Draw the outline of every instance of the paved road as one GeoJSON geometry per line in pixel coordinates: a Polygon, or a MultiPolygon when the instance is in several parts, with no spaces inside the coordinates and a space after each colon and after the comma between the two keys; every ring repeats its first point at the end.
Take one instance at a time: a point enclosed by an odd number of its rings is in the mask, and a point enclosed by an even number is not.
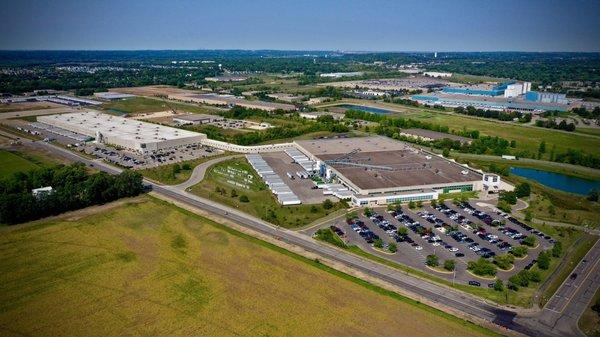
{"type": "Polygon", "coordinates": [[[574,270],[571,275],[578,275],[574,278],[570,277],[566,279],[540,313],[529,319],[529,321],[523,321],[523,324],[531,326],[540,325],[563,336],[586,336],[578,329],[578,323],[579,319],[592,299],[596,291],[600,286],[600,240],[596,243],[574,270]]]}
{"type": "Polygon", "coordinates": [[[197,184],[203,180],[206,170],[211,166],[217,163],[228,160],[234,158],[240,157],[243,155],[233,155],[229,156],[221,157],[207,161],[196,166],[193,171],[189,179],[182,183],[177,185],[173,185],[174,188],[184,191],[188,188],[193,186],[197,184]]]}
{"type": "MultiPolygon", "coordinates": [[[[318,242],[300,233],[276,227],[268,223],[236,210],[186,192],[172,186],[163,186],[149,181],[145,181],[155,192],[191,206],[199,208],[223,217],[260,233],[274,237],[286,243],[297,246],[328,259],[341,263],[349,267],[397,286],[412,294],[417,298],[424,298],[443,307],[450,307],[477,318],[492,322],[509,329],[531,336],[565,336],[534,317],[517,317],[516,313],[485,302],[479,298],[447,287],[431,283],[402,272],[356,256],[318,242]]],[[[66,156],[112,174],[116,174],[122,171],[99,160],[91,160],[49,143],[41,143],[45,146],[66,156]]],[[[582,280],[591,280],[582,276],[582,280]]],[[[599,272],[596,267],[594,271],[599,272]]]]}

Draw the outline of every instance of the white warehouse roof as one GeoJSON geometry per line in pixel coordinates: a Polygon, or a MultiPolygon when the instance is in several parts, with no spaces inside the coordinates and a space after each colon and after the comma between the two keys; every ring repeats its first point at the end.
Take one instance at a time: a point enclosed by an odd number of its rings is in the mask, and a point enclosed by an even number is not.
{"type": "Polygon", "coordinates": [[[97,112],[78,112],[66,114],[42,116],[38,117],[38,121],[47,124],[92,137],[95,137],[97,141],[104,143],[116,145],[139,151],[152,151],[198,143],[207,136],[203,134],[125,118],[97,112]]]}

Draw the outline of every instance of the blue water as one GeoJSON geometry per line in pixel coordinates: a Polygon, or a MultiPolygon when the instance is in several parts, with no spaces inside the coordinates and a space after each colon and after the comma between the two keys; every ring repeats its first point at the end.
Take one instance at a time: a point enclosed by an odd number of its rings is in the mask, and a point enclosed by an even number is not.
{"type": "Polygon", "coordinates": [[[338,105],[338,107],[355,110],[361,111],[378,114],[388,114],[393,112],[391,111],[386,109],[378,108],[368,106],[349,104],[341,104],[343,105],[338,105]]]}
{"type": "Polygon", "coordinates": [[[511,167],[510,170],[512,174],[533,180],[543,185],[563,191],[581,195],[587,195],[592,188],[600,189],[600,181],[592,181],[562,174],[529,168],[511,167]]]}

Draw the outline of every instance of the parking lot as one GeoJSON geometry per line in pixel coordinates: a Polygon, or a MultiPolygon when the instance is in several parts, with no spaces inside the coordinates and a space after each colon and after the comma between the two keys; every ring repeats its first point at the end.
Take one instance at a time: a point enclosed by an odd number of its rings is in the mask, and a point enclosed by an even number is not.
{"type": "Polygon", "coordinates": [[[550,237],[501,212],[494,212],[483,204],[475,201],[456,205],[451,202],[441,203],[434,208],[427,204],[417,210],[411,210],[405,205],[389,212],[386,208],[376,208],[371,216],[367,217],[362,213],[354,220],[337,220],[309,230],[306,234],[311,235],[320,228],[333,226],[348,245],[355,245],[368,252],[449,280],[454,278],[456,282],[465,283],[475,280],[485,286],[494,282],[475,276],[467,271],[467,263],[483,257],[491,260],[495,255],[506,254],[514,247],[519,246],[524,238],[532,235],[536,237],[537,245],[530,248],[526,258],[515,258],[514,267],[508,271],[498,269],[497,277],[505,281],[520,270],[532,268],[537,256],[541,251],[552,247],[554,240],[550,237]],[[437,255],[441,266],[445,260],[456,260],[455,274],[427,267],[425,263],[427,255],[437,255]],[[397,245],[397,252],[393,254],[387,251],[387,245],[393,242],[397,245]],[[384,243],[384,249],[377,249],[373,245],[379,237],[384,243]],[[406,235],[398,235],[399,227],[406,227],[406,235]]]}
{"type": "Polygon", "coordinates": [[[72,149],[95,157],[104,159],[108,162],[128,168],[139,169],[149,168],[189,160],[206,157],[222,153],[222,150],[215,150],[198,145],[189,145],[184,147],[154,152],[156,153],[142,154],[137,152],[124,149],[119,149],[105,144],[101,144],[93,142],[85,142],[81,140],[87,137],[56,128],[56,132],[38,127],[34,124],[30,122],[15,119],[11,120],[7,124],[22,132],[27,132],[44,141],[53,142],[72,149]]]}

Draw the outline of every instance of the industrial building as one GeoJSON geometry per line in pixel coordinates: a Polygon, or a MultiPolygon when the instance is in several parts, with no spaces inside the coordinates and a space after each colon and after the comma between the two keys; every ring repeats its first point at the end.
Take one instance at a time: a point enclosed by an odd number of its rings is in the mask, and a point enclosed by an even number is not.
{"type": "Polygon", "coordinates": [[[442,92],[424,95],[412,95],[410,99],[426,105],[440,105],[446,107],[465,107],[472,106],[479,109],[489,110],[506,111],[537,112],[557,110],[555,111],[568,111],[571,107],[569,103],[555,103],[527,100],[521,97],[515,98],[506,98],[502,96],[496,97],[486,96],[488,97],[479,97],[471,95],[457,94],[447,94],[442,92]]]}
{"type": "Polygon", "coordinates": [[[193,103],[197,103],[213,105],[233,107],[234,106],[239,106],[251,109],[258,109],[268,111],[282,110],[287,111],[292,111],[296,110],[295,105],[279,103],[271,102],[267,102],[256,100],[249,100],[236,97],[232,95],[206,94],[169,94],[168,97],[170,99],[193,103]]]}
{"type": "Polygon", "coordinates": [[[225,120],[222,116],[205,114],[181,114],[173,116],[173,122],[179,125],[189,125],[204,124],[208,124],[216,122],[221,122],[225,120]]]}
{"type": "Polygon", "coordinates": [[[76,113],[42,116],[38,116],[38,122],[42,123],[94,138],[98,142],[122,147],[127,149],[144,153],[194,144],[197,144],[206,139],[206,135],[198,133],[130,119],[97,112],[78,112],[76,113]]]}
{"type": "Polygon", "coordinates": [[[380,136],[367,137],[308,140],[294,141],[295,146],[312,161],[316,163],[315,171],[328,182],[340,184],[352,192],[351,202],[358,206],[373,206],[399,202],[424,201],[438,198],[438,194],[469,191],[495,190],[502,188],[510,189],[511,186],[498,180],[484,186],[483,174],[464,165],[459,164],[432,153],[417,149],[403,142],[380,136]]]}
{"type": "Polygon", "coordinates": [[[135,97],[135,95],[123,93],[113,92],[98,92],[93,95],[97,98],[110,101],[126,99],[135,97]]]}

